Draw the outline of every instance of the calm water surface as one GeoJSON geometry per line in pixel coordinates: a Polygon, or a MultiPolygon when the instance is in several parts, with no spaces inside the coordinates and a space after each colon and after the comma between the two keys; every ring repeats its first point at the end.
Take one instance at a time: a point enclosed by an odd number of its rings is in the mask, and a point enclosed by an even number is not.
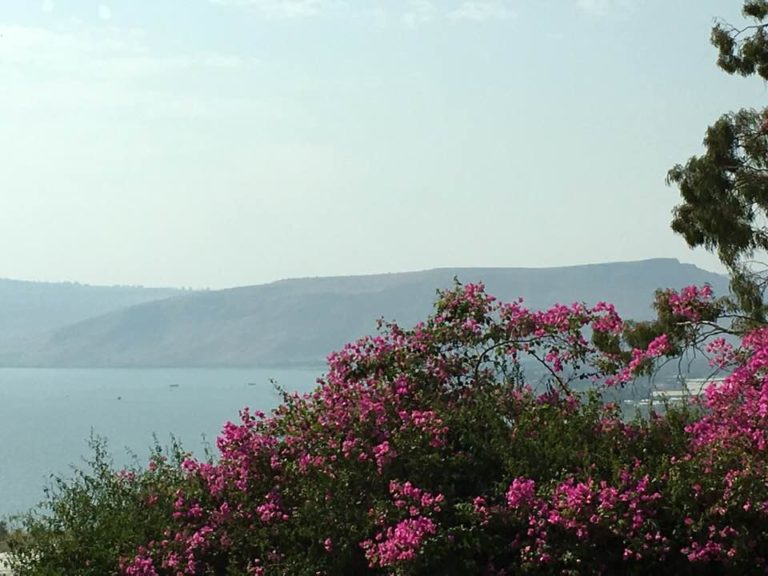
{"type": "Polygon", "coordinates": [[[76,370],[0,369],[0,517],[26,510],[41,499],[48,477],[54,473],[65,473],[88,453],[87,441],[92,431],[107,438],[116,464],[130,462],[129,450],[145,459],[156,433],[162,444],[167,444],[171,434],[178,438],[186,449],[200,454],[206,442],[212,444],[222,425],[229,420],[236,421],[240,409],[245,406],[265,411],[277,405],[279,398],[269,379],[273,379],[286,390],[306,392],[314,388],[320,370],[242,369],[76,370]]]}

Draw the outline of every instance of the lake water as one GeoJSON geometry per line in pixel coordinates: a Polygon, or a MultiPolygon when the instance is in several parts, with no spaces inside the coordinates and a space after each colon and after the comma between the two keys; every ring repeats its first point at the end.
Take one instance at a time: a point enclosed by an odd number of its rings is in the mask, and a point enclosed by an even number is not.
{"type": "Polygon", "coordinates": [[[206,441],[212,445],[223,424],[228,420],[237,421],[239,410],[245,406],[266,411],[280,403],[270,378],[289,391],[307,392],[314,388],[321,370],[249,369],[67,370],[49,369],[0,369],[0,517],[23,511],[39,502],[48,479],[52,473],[66,474],[73,464],[79,464],[89,452],[87,444],[91,431],[107,439],[116,464],[130,462],[129,450],[145,460],[153,441],[153,433],[165,446],[172,434],[181,441],[184,448],[200,454],[206,441]]]}

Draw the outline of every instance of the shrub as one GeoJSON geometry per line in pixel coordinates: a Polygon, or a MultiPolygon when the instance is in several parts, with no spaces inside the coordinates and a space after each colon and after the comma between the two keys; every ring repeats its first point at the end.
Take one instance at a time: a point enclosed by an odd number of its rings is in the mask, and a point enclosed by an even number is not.
{"type": "Polygon", "coordinates": [[[18,530],[10,536],[8,544],[12,553],[12,567],[16,576],[104,576],[118,573],[117,558],[129,553],[161,532],[172,510],[173,497],[181,482],[180,464],[185,456],[180,447],[175,443],[168,454],[156,444],[148,469],[135,464],[129,468],[116,470],[113,465],[104,440],[93,436],[90,441],[92,455],[84,468],[74,470],[72,476],[55,476],[46,490],[46,498],[38,508],[15,519],[18,530]]]}
{"type": "Polygon", "coordinates": [[[10,532],[8,528],[7,523],[3,521],[0,521],[0,553],[7,552],[8,550],[8,540],[10,536],[10,532]]]}
{"type": "MultiPolygon", "coordinates": [[[[385,574],[744,574],[765,572],[768,543],[768,491],[766,478],[768,331],[748,334],[741,349],[734,350],[724,341],[711,341],[710,349],[720,366],[732,365],[733,372],[722,386],[709,388],[703,401],[627,421],[616,406],[602,401],[601,390],[623,384],[650,370],[656,360],[700,342],[702,325],[709,330],[719,308],[707,288],[658,292],[656,323],[624,323],[609,304],[558,306],[537,313],[519,303],[498,303],[478,285],[466,285],[442,294],[433,316],[408,331],[389,323],[377,335],[355,342],[329,357],[328,372],[314,392],[303,396],[286,394],[282,405],[269,415],[243,410],[239,423],[227,423],[217,441],[218,461],[189,459],[166,469],[153,485],[151,469],[122,480],[134,496],[121,501],[128,520],[142,524],[103,554],[103,575],[119,571],[123,576],[385,574]],[[161,503],[146,521],[133,508],[156,495],[161,503]]],[[[55,550],[33,545],[27,558],[56,557],[55,550]]],[[[99,491],[87,486],[85,499],[99,504],[99,491]]],[[[69,555],[84,554],[83,544],[69,555]]]]}

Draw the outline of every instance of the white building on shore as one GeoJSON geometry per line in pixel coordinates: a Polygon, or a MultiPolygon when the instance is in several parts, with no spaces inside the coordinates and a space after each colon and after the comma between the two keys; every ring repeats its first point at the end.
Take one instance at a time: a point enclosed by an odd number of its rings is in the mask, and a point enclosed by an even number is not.
{"type": "Polygon", "coordinates": [[[723,380],[723,378],[705,379],[707,378],[694,378],[685,380],[682,387],[677,389],[658,390],[652,391],[652,400],[656,402],[661,401],[677,402],[696,397],[702,396],[706,388],[710,385],[718,386],[723,380]]]}

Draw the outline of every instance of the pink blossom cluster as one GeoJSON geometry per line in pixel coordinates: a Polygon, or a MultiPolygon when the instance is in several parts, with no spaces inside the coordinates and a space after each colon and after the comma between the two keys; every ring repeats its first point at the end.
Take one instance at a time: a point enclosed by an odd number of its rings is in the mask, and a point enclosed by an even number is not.
{"type": "Polygon", "coordinates": [[[713,292],[711,286],[705,284],[701,287],[693,286],[688,286],[679,291],[670,290],[664,291],[673,314],[694,322],[702,321],[702,314],[706,307],[713,299],[713,292]]]}
{"type": "MultiPolygon", "coordinates": [[[[416,487],[410,482],[401,483],[397,481],[391,481],[389,489],[395,508],[399,509],[406,517],[376,533],[373,539],[364,541],[360,544],[371,566],[386,567],[413,560],[421,549],[426,539],[438,531],[438,525],[432,516],[440,513],[445,497],[441,494],[434,495],[416,487]]],[[[379,523],[383,523],[386,517],[379,519],[379,523]]]]}
{"type": "MultiPolygon", "coordinates": [[[[659,416],[648,423],[624,422],[614,406],[590,412],[568,384],[576,379],[611,385],[625,384],[675,347],[673,335],[659,334],[643,347],[628,346],[622,338],[627,325],[609,303],[558,305],[532,312],[520,300],[505,304],[486,294],[482,285],[471,284],[443,294],[434,316],[408,330],[388,323],[377,336],[362,338],[328,357],[328,372],[311,394],[285,396],[283,404],[269,415],[244,410],[238,423],[226,423],[217,441],[218,461],[187,460],[183,465],[184,482],[175,495],[164,538],[149,542],[121,566],[124,576],[186,576],[225,573],[276,574],[299,573],[297,555],[318,558],[322,566],[311,573],[405,573],[436,551],[454,548],[462,538],[487,573],[579,573],[586,562],[608,573],[618,566],[657,566],[674,557],[689,563],[734,562],[756,552],[742,543],[744,519],[768,531],[768,328],[746,337],[738,355],[722,343],[712,343],[711,351],[739,364],[730,377],[707,390],[701,414],[684,429],[684,438],[673,457],[644,461],[674,424],[659,416]],[[539,447],[551,422],[582,434],[564,457],[567,463],[547,473],[529,472],[555,455],[542,451],[527,456],[526,447],[539,447]],[[549,388],[539,395],[515,376],[520,358],[527,355],[547,370],[549,388]],[[674,507],[684,500],[690,523],[670,520],[674,507]],[[595,557],[603,545],[613,546],[603,565],[595,557]],[[603,460],[589,451],[596,446],[606,451],[603,460]]],[[[686,322],[701,319],[712,292],[706,287],[664,293],[674,314],[686,322]]]]}
{"type": "Polygon", "coordinates": [[[733,345],[724,338],[720,337],[714,339],[707,343],[706,350],[710,358],[708,363],[714,368],[723,369],[736,362],[737,358],[736,351],[733,345]]]}
{"type": "Polygon", "coordinates": [[[652,340],[645,349],[636,348],[631,351],[631,359],[628,364],[619,371],[617,375],[613,376],[609,376],[606,380],[606,385],[611,386],[627,383],[634,379],[644,366],[666,354],[670,349],[669,339],[666,334],[662,334],[652,340]]]}
{"type": "MultiPolygon", "coordinates": [[[[501,516],[509,515],[519,523],[520,529],[510,545],[519,556],[522,565],[539,566],[554,562],[564,541],[585,543],[605,539],[619,539],[622,543],[622,561],[640,561],[645,556],[663,557],[669,550],[669,541],[659,530],[655,520],[661,495],[653,486],[647,474],[636,479],[636,473],[625,468],[619,475],[619,483],[615,485],[589,477],[580,481],[572,476],[548,488],[538,488],[533,479],[521,477],[513,480],[506,494],[506,507],[495,507],[494,514],[501,516]]],[[[487,508],[479,512],[480,523],[489,523],[487,508]]]]}
{"type": "Polygon", "coordinates": [[[704,404],[707,410],[705,415],[689,427],[695,450],[716,450],[746,451],[750,453],[768,449],[768,328],[762,328],[752,332],[743,338],[742,345],[746,357],[724,381],[711,384],[706,388],[704,404]]]}

